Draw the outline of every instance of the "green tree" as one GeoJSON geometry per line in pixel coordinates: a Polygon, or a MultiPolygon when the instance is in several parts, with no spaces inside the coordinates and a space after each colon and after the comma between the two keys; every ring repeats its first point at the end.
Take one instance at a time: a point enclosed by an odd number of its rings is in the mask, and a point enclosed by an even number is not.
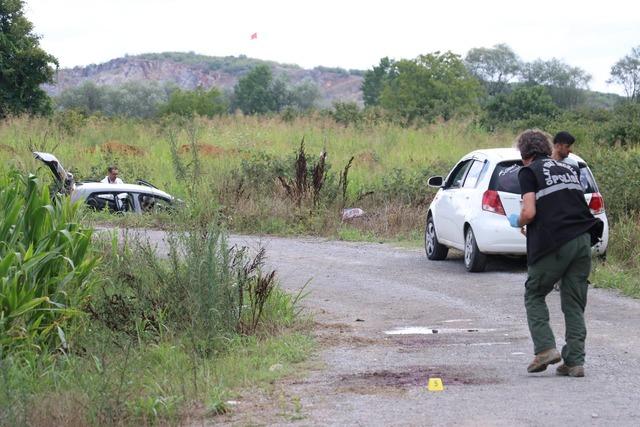
{"type": "Polygon", "coordinates": [[[547,118],[552,117],[556,114],[558,109],[545,87],[537,86],[521,85],[509,93],[501,94],[497,95],[487,106],[487,122],[492,126],[502,123],[523,120],[525,121],[537,118],[547,118]]]}
{"type": "Polygon", "coordinates": [[[104,112],[108,95],[107,92],[108,88],[104,86],[99,86],[90,81],[87,81],[80,86],[64,90],[56,99],[56,103],[59,108],[66,110],[76,110],[88,115],[98,112],[104,112]]]}
{"type": "Polygon", "coordinates": [[[389,78],[385,83],[380,98],[380,105],[397,116],[405,123],[410,123],[417,119],[432,121],[437,117],[441,117],[447,120],[458,114],[463,114],[476,110],[478,106],[478,100],[483,91],[479,82],[467,70],[459,56],[450,52],[435,52],[426,55],[422,55],[413,60],[401,60],[394,63],[389,78]]]}
{"type": "Polygon", "coordinates": [[[48,54],[39,47],[39,38],[33,31],[33,24],[24,16],[23,7],[25,3],[21,0],[0,0],[0,118],[10,114],[43,114],[51,111],[51,103],[49,98],[39,85],[52,81],[54,70],[53,66],[59,66],[56,58],[48,54]]]}
{"type": "Polygon", "coordinates": [[[361,89],[363,93],[364,102],[367,107],[379,105],[380,96],[384,87],[384,85],[389,79],[393,66],[394,62],[387,57],[385,57],[380,60],[380,64],[365,72],[361,89]]]}
{"type": "Polygon", "coordinates": [[[587,89],[592,76],[587,73],[579,67],[573,67],[553,57],[551,60],[545,61],[540,59],[524,65],[521,70],[521,77],[523,81],[531,85],[542,85],[547,87],[549,93],[553,100],[559,107],[564,108],[575,107],[583,102],[583,98],[584,90],[587,89]]]}
{"type": "Polygon", "coordinates": [[[470,49],[465,58],[465,63],[470,72],[484,84],[489,95],[494,95],[508,91],[509,87],[509,82],[518,75],[521,67],[521,62],[513,50],[507,44],[498,44],[490,48],[476,48],[470,49]]]}
{"type": "Polygon", "coordinates": [[[631,54],[627,55],[619,60],[611,69],[610,73],[611,77],[608,81],[610,83],[618,84],[622,86],[628,99],[632,101],[640,101],[640,46],[632,48],[631,54]]]}
{"type": "Polygon", "coordinates": [[[284,80],[280,79],[274,79],[270,68],[266,65],[258,65],[245,76],[240,79],[234,88],[234,98],[233,107],[241,110],[246,114],[261,114],[280,111],[285,107],[291,105],[292,101],[292,95],[284,80]]]}
{"type": "Polygon", "coordinates": [[[292,105],[301,111],[307,111],[313,109],[316,105],[317,100],[320,98],[320,91],[316,83],[310,80],[304,80],[293,88],[291,91],[292,105]]]}
{"type": "Polygon", "coordinates": [[[172,92],[167,103],[159,109],[159,115],[175,114],[183,116],[192,116],[197,115],[211,117],[223,114],[228,111],[228,104],[218,89],[214,87],[207,91],[200,87],[193,91],[185,91],[178,89],[172,92]]]}

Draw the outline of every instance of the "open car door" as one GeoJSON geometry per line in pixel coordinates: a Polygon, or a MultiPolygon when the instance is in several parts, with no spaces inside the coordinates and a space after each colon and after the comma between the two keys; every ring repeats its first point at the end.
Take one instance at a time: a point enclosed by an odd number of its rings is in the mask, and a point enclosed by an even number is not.
{"type": "Polygon", "coordinates": [[[57,158],[53,155],[49,153],[39,152],[33,152],[34,158],[41,161],[51,170],[55,180],[59,187],[61,192],[69,195],[73,189],[74,185],[73,175],[65,170],[57,158]]]}

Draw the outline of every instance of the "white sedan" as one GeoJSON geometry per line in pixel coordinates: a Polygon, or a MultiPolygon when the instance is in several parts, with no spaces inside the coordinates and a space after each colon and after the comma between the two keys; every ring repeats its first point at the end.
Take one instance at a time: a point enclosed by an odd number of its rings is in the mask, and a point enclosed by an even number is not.
{"type": "Polygon", "coordinates": [[[72,174],[67,172],[57,158],[50,153],[34,152],[34,157],[44,163],[51,171],[58,186],[58,191],[64,194],[68,194],[73,202],[80,201],[90,208],[97,210],[105,210],[116,213],[132,212],[139,213],[171,210],[177,200],[167,193],[142,180],[138,180],[138,184],[111,184],[99,182],[75,182],[72,174]]]}
{"type": "MultiPolygon", "coordinates": [[[[467,154],[453,168],[445,179],[439,176],[429,178],[428,185],[439,189],[428,209],[425,233],[425,251],[429,260],[444,260],[450,247],[464,252],[464,263],[467,270],[473,272],[485,271],[487,255],[495,254],[514,255],[526,255],[526,240],[520,229],[511,227],[507,218],[511,213],[519,214],[521,206],[520,188],[517,176],[522,163],[519,151],[513,148],[501,148],[478,150],[467,154]]],[[[603,199],[592,174],[584,160],[572,153],[569,157],[579,164],[581,182],[584,189],[586,201],[592,213],[603,221],[605,226],[602,239],[593,249],[595,254],[605,256],[608,242],[608,223],[605,212],[603,199]]]]}

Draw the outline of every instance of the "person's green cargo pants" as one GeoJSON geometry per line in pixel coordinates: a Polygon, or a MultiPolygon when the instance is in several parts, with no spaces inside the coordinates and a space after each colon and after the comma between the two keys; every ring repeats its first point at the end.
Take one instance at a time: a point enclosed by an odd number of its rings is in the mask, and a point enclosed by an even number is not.
{"type": "Polygon", "coordinates": [[[561,280],[560,294],[561,300],[561,307],[565,318],[566,332],[565,336],[566,344],[562,350],[562,356],[565,364],[569,366],[583,365],[585,357],[585,342],[587,333],[584,318],[584,312],[587,301],[588,278],[591,267],[591,250],[589,234],[583,234],[563,245],[528,267],[528,278],[525,284],[525,293],[524,297],[528,323],[536,354],[548,349],[555,348],[556,344],[554,335],[549,324],[549,313],[545,298],[553,289],[554,284],[561,280]]]}

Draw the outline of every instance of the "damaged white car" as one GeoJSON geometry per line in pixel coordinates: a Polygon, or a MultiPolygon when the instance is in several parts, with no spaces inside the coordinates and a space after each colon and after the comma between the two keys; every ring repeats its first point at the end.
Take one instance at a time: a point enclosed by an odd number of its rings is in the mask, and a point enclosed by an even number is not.
{"type": "Polygon", "coordinates": [[[106,210],[110,212],[119,213],[131,212],[138,213],[165,211],[173,209],[177,201],[174,197],[143,180],[138,180],[136,184],[110,184],[99,182],[75,182],[72,174],[66,171],[57,158],[50,153],[34,152],[34,157],[44,163],[52,172],[60,193],[68,194],[73,202],[80,201],[95,210],[106,210]]]}

